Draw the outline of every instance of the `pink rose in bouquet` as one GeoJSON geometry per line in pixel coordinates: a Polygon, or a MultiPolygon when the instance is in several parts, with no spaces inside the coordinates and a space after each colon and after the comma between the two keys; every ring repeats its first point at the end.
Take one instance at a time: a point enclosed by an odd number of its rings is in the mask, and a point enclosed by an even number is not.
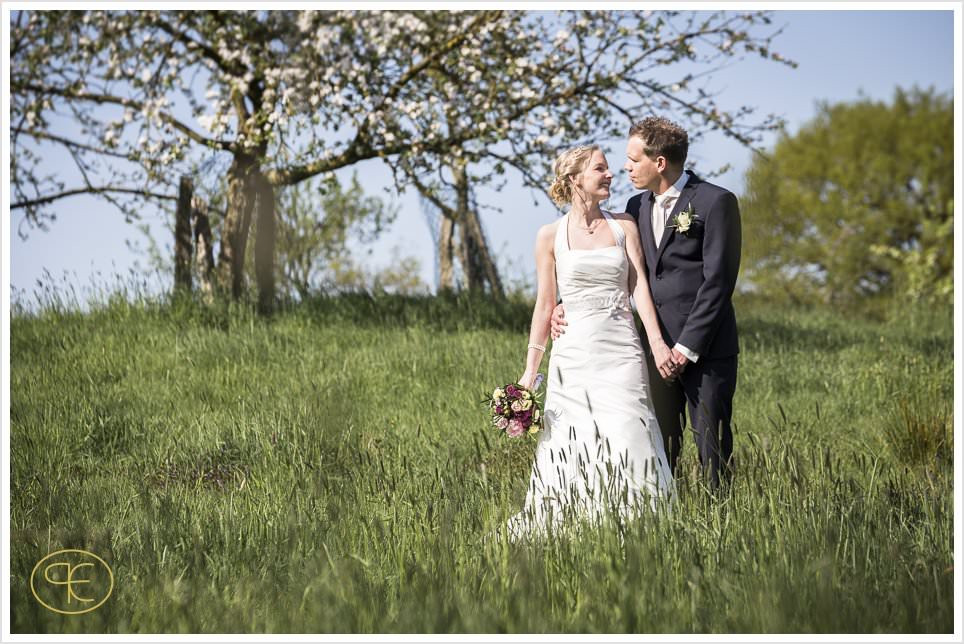
{"type": "Polygon", "coordinates": [[[506,432],[507,435],[512,438],[516,438],[522,435],[526,430],[526,429],[520,420],[516,418],[510,420],[507,427],[506,432]]]}

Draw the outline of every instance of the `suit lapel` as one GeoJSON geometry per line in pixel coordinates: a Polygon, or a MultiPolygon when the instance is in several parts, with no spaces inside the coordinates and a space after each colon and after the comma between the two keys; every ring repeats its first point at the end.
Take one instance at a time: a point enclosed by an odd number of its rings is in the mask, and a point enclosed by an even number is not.
{"type": "Polygon", "coordinates": [[[690,172],[689,178],[687,182],[676,201],[674,206],[666,223],[658,249],[656,251],[656,261],[658,262],[669,243],[676,232],[674,228],[670,227],[673,218],[688,206],[694,194],[697,181],[696,176],[690,172]]]}

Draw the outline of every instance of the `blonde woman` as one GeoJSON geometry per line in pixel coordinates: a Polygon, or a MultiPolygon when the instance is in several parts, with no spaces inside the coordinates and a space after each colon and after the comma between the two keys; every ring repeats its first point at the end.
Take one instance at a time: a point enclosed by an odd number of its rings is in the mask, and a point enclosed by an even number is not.
{"type": "Polygon", "coordinates": [[[608,509],[632,515],[640,508],[655,508],[659,500],[674,496],[674,488],[652,404],[645,358],[628,296],[634,298],[651,349],[657,360],[669,360],[670,350],[663,339],[649,289],[637,224],[630,215],[608,213],[599,204],[609,198],[612,174],[600,146],[588,145],[567,150],[557,158],[550,195],[559,206],[570,206],[564,217],[539,229],[535,247],[538,287],[524,372],[518,383],[531,387],[542,362],[557,296],[562,298],[568,324],[566,331],[551,347],[545,403],[545,427],[538,443],[523,511],[511,518],[508,526],[513,536],[546,530],[572,515],[597,519],[608,509]]]}

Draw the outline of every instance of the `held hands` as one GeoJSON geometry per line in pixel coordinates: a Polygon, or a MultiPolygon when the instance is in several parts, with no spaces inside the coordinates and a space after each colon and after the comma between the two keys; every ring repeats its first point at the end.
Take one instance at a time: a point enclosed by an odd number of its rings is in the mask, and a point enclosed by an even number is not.
{"type": "Polygon", "coordinates": [[[654,360],[661,376],[665,380],[673,380],[682,374],[689,361],[684,355],[675,349],[670,349],[661,338],[656,345],[652,346],[654,360]]]}
{"type": "Polygon", "coordinates": [[[675,368],[671,351],[663,340],[661,339],[651,345],[654,360],[661,377],[665,380],[672,380],[675,376],[675,368]]]}
{"type": "Polygon", "coordinates": [[[550,334],[553,340],[557,340],[565,331],[564,327],[568,324],[567,323],[564,318],[565,314],[564,308],[562,304],[558,304],[553,310],[550,320],[550,334]]]}

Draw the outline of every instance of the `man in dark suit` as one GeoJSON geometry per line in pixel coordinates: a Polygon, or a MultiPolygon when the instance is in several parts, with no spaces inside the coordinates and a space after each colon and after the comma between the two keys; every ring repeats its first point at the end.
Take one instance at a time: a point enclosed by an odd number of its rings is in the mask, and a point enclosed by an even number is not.
{"type": "MultiPolygon", "coordinates": [[[[645,342],[653,401],[671,468],[675,474],[682,445],[684,408],[688,413],[704,474],[713,490],[729,477],[733,445],[730,425],[737,374],[738,337],[735,316],[731,300],[739,268],[741,249],[741,226],[737,199],[730,191],[704,181],[684,169],[688,148],[687,131],[663,117],[648,117],[630,128],[625,168],[635,188],[644,190],[630,199],[625,210],[637,220],[644,252],[649,284],[665,340],[672,349],[669,360],[657,365],[645,342]]],[[[564,312],[560,304],[552,316],[552,334],[555,339],[564,329],[564,312]]]]}

